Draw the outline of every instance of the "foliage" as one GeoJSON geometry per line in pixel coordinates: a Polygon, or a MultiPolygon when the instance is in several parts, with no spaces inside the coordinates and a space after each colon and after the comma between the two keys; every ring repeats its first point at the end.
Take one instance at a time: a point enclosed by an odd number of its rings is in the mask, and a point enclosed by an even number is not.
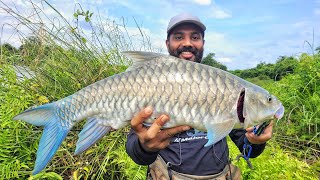
{"type": "Polygon", "coordinates": [[[292,74],[298,63],[298,59],[294,58],[295,57],[280,56],[276,63],[274,64],[267,63],[263,62],[259,63],[255,68],[252,68],[244,70],[235,70],[230,72],[240,77],[245,79],[258,77],[260,79],[265,79],[265,77],[269,77],[269,79],[272,79],[277,81],[289,74],[292,74]]]}
{"type": "Polygon", "coordinates": [[[33,166],[34,155],[35,156],[34,152],[36,149],[36,143],[34,142],[39,134],[37,131],[31,131],[31,127],[23,123],[12,121],[13,117],[23,110],[32,105],[33,100],[37,98],[38,95],[27,91],[19,84],[22,83],[26,85],[30,85],[30,82],[26,81],[18,82],[16,75],[12,67],[6,64],[2,65],[0,64],[1,68],[0,81],[0,131],[1,129],[0,147],[1,151],[0,156],[0,171],[1,169],[0,177],[7,179],[18,177],[22,175],[26,175],[29,173],[26,170],[33,166]]]}
{"type": "Polygon", "coordinates": [[[320,46],[315,49],[315,51],[318,53],[316,54],[320,54],[320,46]]]}
{"type": "Polygon", "coordinates": [[[205,56],[201,62],[203,64],[204,64],[214,67],[221,69],[226,71],[227,69],[227,67],[214,59],[215,53],[209,53],[206,57],[205,56]]]}
{"type": "Polygon", "coordinates": [[[274,129],[274,135],[273,139],[283,148],[290,150],[292,154],[308,163],[320,174],[320,168],[319,164],[320,160],[320,132],[319,128],[320,124],[320,92],[319,88],[320,82],[320,55],[318,54],[313,55],[303,54],[297,58],[281,56],[275,64],[270,64],[262,63],[258,64],[256,68],[245,70],[238,70],[231,72],[241,77],[245,77],[249,81],[263,87],[280,99],[285,108],[285,114],[284,118],[277,122],[274,129]]]}
{"type": "Polygon", "coordinates": [[[280,79],[288,74],[292,74],[294,71],[294,70],[298,64],[298,60],[296,58],[292,57],[280,56],[276,63],[274,67],[275,79],[276,80],[280,80],[280,79]]]}
{"type": "MultiPolygon", "coordinates": [[[[248,80],[264,87],[280,99],[286,110],[284,118],[276,123],[275,128],[274,139],[280,146],[289,150],[296,156],[313,165],[314,169],[318,169],[318,174],[320,168],[319,164],[320,154],[320,132],[319,128],[320,124],[320,92],[319,88],[320,82],[320,55],[314,55],[302,54],[298,59],[298,63],[294,66],[293,73],[287,74],[279,81],[273,82],[269,80],[260,80],[257,78],[252,78],[248,80]]],[[[281,61],[279,66],[281,66],[281,61]]]]}
{"type": "Polygon", "coordinates": [[[285,77],[274,86],[270,89],[275,92],[289,112],[286,117],[287,122],[281,121],[287,124],[285,124],[286,129],[281,130],[285,131],[287,135],[297,135],[302,138],[306,139],[310,139],[319,133],[320,119],[320,91],[319,87],[320,83],[320,55],[312,56],[305,54],[301,54],[300,61],[296,68],[295,67],[294,73],[285,77]],[[286,93],[283,93],[282,89],[286,89],[286,93]]]}
{"type": "Polygon", "coordinates": [[[17,52],[19,51],[13,46],[7,43],[5,43],[1,45],[0,48],[1,56],[3,57],[7,57],[11,55],[16,53],[17,52]]]}
{"type": "MultiPolygon", "coordinates": [[[[28,37],[20,37],[24,40],[20,48],[15,50],[7,45],[1,45],[1,56],[0,97],[1,101],[0,112],[1,130],[0,177],[7,179],[59,179],[103,179],[107,178],[118,179],[125,179],[129,177],[140,179],[145,176],[146,168],[135,164],[126,154],[124,149],[127,129],[112,133],[84,153],[78,156],[73,155],[77,139],[78,129],[82,129],[82,124],[78,124],[69,134],[45,170],[35,176],[30,176],[34,165],[37,148],[42,129],[19,121],[11,121],[14,116],[31,106],[36,106],[63,98],[92,83],[109,76],[124,71],[130,62],[119,54],[119,50],[129,50],[130,46],[126,30],[117,23],[107,20],[95,25],[91,20],[93,14],[85,12],[80,8],[75,14],[77,19],[75,26],[71,25],[64,17],[49,4],[46,4],[58,14],[54,21],[61,21],[59,23],[43,24],[41,20],[37,22],[32,17],[9,9],[8,13],[32,30],[34,34],[28,37]],[[88,38],[81,28],[81,16],[86,16],[85,21],[96,28],[90,33],[93,37],[88,38]],[[18,73],[23,78],[17,78],[18,73]],[[103,31],[108,28],[108,32],[103,31]]],[[[46,17],[43,9],[33,4],[38,17],[46,17]]],[[[1,10],[7,10],[3,6],[1,10]]]]}
{"type": "MultiPolygon", "coordinates": [[[[233,161],[232,163],[237,166],[241,169],[243,179],[297,179],[306,180],[304,179],[317,180],[317,174],[315,170],[310,167],[307,163],[300,161],[296,158],[290,155],[290,152],[283,150],[276,142],[270,141],[267,145],[263,153],[259,156],[250,160],[254,169],[251,170],[248,166],[246,161],[242,158],[238,161],[233,161]]],[[[240,153],[237,147],[233,144],[231,140],[229,140],[228,143],[231,158],[235,159],[238,154],[240,153]]]]}
{"type": "Polygon", "coordinates": [[[98,179],[103,179],[110,177],[124,179],[128,177],[135,177],[135,179],[143,179],[145,177],[146,167],[136,165],[125,153],[125,142],[127,129],[112,133],[83,154],[76,156],[72,155],[74,150],[77,139],[77,131],[72,131],[63,143],[47,168],[47,172],[43,171],[35,176],[30,176],[35,163],[35,155],[42,129],[35,127],[19,121],[12,121],[12,118],[17,114],[27,108],[34,103],[39,105],[48,101],[41,95],[32,93],[32,91],[26,91],[24,87],[29,86],[33,86],[32,81],[28,80],[22,81],[18,79],[14,70],[10,65],[1,65],[0,91],[0,100],[1,104],[0,109],[1,130],[0,147],[1,151],[0,156],[0,177],[7,179],[17,178],[24,179],[30,175],[29,179],[68,179],[72,177],[75,179],[87,178],[98,179]],[[24,86],[18,85],[24,82],[24,86]]]}

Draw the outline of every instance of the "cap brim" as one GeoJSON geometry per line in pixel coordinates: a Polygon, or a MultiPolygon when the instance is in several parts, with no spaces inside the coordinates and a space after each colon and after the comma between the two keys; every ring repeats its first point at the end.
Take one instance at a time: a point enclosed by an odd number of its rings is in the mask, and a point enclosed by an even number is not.
{"type": "Polygon", "coordinates": [[[185,23],[189,23],[194,24],[199,27],[200,27],[201,30],[204,31],[206,30],[206,27],[201,22],[193,20],[183,20],[185,21],[181,21],[175,24],[171,27],[169,28],[171,29],[167,29],[167,33],[168,33],[173,29],[178,26],[185,23]]]}

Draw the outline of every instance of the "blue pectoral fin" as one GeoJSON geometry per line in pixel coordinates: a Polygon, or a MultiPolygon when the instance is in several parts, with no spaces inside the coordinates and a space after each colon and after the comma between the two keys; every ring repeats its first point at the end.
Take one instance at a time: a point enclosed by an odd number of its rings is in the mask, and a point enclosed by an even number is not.
{"type": "Polygon", "coordinates": [[[79,138],[77,142],[76,147],[75,153],[76,155],[81,153],[88,149],[88,148],[94,144],[107,133],[112,129],[110,126],[106,126],[98,123],[98,121],[105,121],[105,120],[97,118],[98,117],[91,117],[90,119],[89,117],[83,129],[79,134],[79,138]]]}
{"type": "Polygon", "coordinates": [[[226,121],[214,124],[209,124],[205,125],[207,130],[207,132],[208,142],[203,146],[206,147],[207,147],[214,144],[222,139],[228,135],[231,131],[235,124],[233,120],[228,120],[226,121]]]}
{"type": "Polygon", "coordinates": [[[38,126],[44,126],[43,133],[38,146],[37,156],[33,173],[34,175],[40,172],[46,166],[58,149],[60,145],[64,139],[71,128],[72,127],[62,127],[60,123],[57,123],[62,120],[56,116],[54,109],[54,103],[43,105],[36,108],[27,110],[21,113],[13,118],[15,120],[22,120],[31,124],[38,126]]]}

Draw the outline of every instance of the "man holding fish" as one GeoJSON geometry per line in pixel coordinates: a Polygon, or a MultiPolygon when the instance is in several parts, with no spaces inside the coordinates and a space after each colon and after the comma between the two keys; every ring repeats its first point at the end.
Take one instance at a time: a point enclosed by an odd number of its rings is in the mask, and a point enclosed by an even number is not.
{"type": "Polygon", "coordinates": [[[272,137],[272,118],[280,119],[284,113],[284,108],[279,100],[264,89],[230,73],[216,68],[199,63],[202,59],[205,27],[198,18],[188,14],[182,14],[172,18],[169,24],[166,45],[171,56],[157,53],[136,51],[127,51],[121,53],[133,61],[132,65],[124,72],[106,78],[96,82],[60,100],[25,110],[12,119],[21,120],[36,126],[44,126],[43,131],[39,144],[33,174],[37,174],[43,170],[50,161],[73,126],[81,121],[87,120],[78,136],[75,152],[76,155],[84,152],[113,129],[121,129],[131,123],[132,129],[128,137],[126,148],[128,153],[135,162],[139,164],[149,165],[150,178],[179,179],[215,179],[229,177],[236,179],[240,176],[239,171],[228,162],[228,149],[225,136],[229,135],[240,150],[243,145],[251,144],[248,152],[252,152],[251,157],[256,157],[263,151],[266,141],[272,137]],[[263,124],[259,127],[266,127],[265,132],[260,128],[256,131],[248,127],[263,124]],[[243,129],[238,128],[248,128],[247,131],[243,129]]]}
{"type": "MultiPolygon", "coordinates": [[[[212,145],[206,146],[208,139],[207,132],[202,132],[185,125],[164,129],[163,126],[170,121],[170,117],[165,114],[160,115],[152,124],[146,126],[144,121],[152,116],[153,111],[153,107],[147,107],[138,113],[132,118],[131,123],[132,128],[128,137],[126,147],[128,155],[138,164],[145,165],[149,165],[147,179],[240,179],[241,175],[240,171],[237,167],[230,164],[228,146],[225,138],[212,145]]],[[[166,45],[170,55],[189,61],[200,63],[203,55],[205,41],[204,39],[206,27],[197,17],[187,13],[183,13],[171,18],[167,30],[167,36],[166,45]]],[[[272,136],[272,120],[270,124],[259,137],[253,133],[253,127],[245,129],[233,129],[229,135],[241,152],[242,150],[245,136],[252,145],[252,152],[251,157],[256,157],[261,154],[265,147],[266,143],[272,136]]]]}

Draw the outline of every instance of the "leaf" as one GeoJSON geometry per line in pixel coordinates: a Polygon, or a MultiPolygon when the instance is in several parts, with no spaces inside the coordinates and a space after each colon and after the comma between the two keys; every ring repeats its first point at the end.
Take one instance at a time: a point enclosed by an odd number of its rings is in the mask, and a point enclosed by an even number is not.
{"type": "Polygon", "coordinates": [[[89,149],[85,152],[86,155],[90,154],[96,150],[93,148],[89,149]]]}
{"type": "Polygon", "coordinates": [[[77,170],[73,172],[73,178],[74,180],[78,180],[78,170],[77,170]]]}
{"type": "Polygon", "coordinates": [[[87,41],[84,37],[81,37],[81,41],[84,43],[88,42],[87,41]]]}
{"type": "Polygon", "coordinates": [[[45,96],[40,96],[38,99],[39,102],[43,104],[46,103],[50,102],[49,101],[49,99],[45,96]]]}
{"type": "Polygon", "coordinates": [[[75,33],[75,29],[77,28],[71,28],[71,33],[75,33]]]}
{"type": "Polygon", "coordinates": [[[87,166],[82,169],[85,170],[87,172],[89,172],[91,168],[87,166]]]}

